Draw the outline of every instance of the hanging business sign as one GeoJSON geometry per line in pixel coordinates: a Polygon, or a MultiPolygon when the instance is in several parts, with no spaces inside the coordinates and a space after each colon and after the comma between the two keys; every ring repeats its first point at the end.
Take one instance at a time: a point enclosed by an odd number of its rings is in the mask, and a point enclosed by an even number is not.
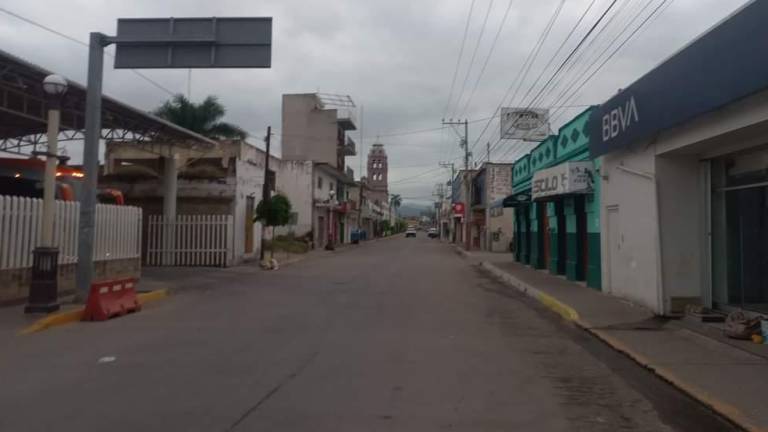
{"type": "Polygon", "coordinates": [[[452,204],[452,208],[453,210],[454,216],[461,216],[463,217],[465,211],[465,207],[463,202],[457,202],[452,204]]]}
{"type": "Polygon", "coordinates": [[[593,163],[590,161],[582,161],[580,162],[566,162],[553,167],[535,172],[532,179],[531,189],[532,199],[536,200],[548,197],[571,194],[580,194],[592,192],[593,184],[593,163]]]}
{"type": "Polygon", "coordinates": [[[768,36],[768,1],[756,1],[750,3],[704,35],[601,105],[595,108],[589,120],[590,154],[595,157],[653,138],[658,132],[677,126],[698,116],[715,110],[740,99],[768,88],[768,57],[757,53],[764,53],[768,36]]]}
{"type": "Polygon", "coordinates": [[[114,68],[271,68],[272,32],[272,17],[240,17],[230,18],[208,17],[205,18],[142,18],[118,19],[116,37],[112,39],[116,46],[114,68]]]}
{"type": "Polygon", "coordinates": [[[542,141],[548,137],[551,133],[549,122],[549,111],[545,109],[515,108],[502,108],[500,115],[500,135],[502,139],[517,139],[529,141],[542,141]]]}

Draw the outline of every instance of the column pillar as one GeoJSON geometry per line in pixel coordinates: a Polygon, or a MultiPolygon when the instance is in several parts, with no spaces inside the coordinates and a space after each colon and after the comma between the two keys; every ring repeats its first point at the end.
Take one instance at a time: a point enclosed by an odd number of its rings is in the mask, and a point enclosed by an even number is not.
{"type": "Polygon", "coordinates": [[[174,265],[174,255],[171,251],[175,248],[176,232],[176,227],[175,223],[177,215],[177,187],[178,161],[175,155],[163,158],[163,180],[162,184],[163,188],[163,218],[164,222],[163,243],[163,248],[166,252],[163,256],[164,265],[170,266],[174,265]]]}

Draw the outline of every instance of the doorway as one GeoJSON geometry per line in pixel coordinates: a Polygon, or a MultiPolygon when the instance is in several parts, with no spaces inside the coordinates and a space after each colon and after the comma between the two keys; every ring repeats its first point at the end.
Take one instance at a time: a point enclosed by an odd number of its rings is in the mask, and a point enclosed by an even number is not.
{"type": "Polygon", "coordinates": [[[557,262],[556,273],[562,275],[566,273],[566,264],[568,244],[567,243],[567,232],[564,203],[564,199],[557,199],[554,203],[556,219],[557,221],[557,262]]]}
{"type": "Polygon", "coordinates": [[[576,260],[576,280],[585,280],[588,271],[589,257],[587,223],[586,206],[586,198],[584,195],[576,196],[575,202],[576,224],[576,251],[577,255],[576,260]]]}
{"type": "Polygon", "coordinates": [[[540,227],[539,240],[540,244],[539,253],[540,257],[539,268],[548,268],[551,256],[551,236],[549,220],[547,208],[549,206],[544,202],[540,202],[537,204],[539,212],[538,217],[540,221],[540,227]]]}
{"type": "Polygon", "coordinates": [[[723,158],[712,162],[712,250],[713,303],[720,308],[732,307],[762,313],[768,313],[768,152],[764,151],[723,158]]]}

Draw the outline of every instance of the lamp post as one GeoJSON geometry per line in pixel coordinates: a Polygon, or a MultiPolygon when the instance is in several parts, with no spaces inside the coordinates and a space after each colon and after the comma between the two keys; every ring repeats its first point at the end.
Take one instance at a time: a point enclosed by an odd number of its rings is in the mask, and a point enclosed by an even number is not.
{"type": "Polygon", "coordinates": [[[56,172],[58,157],[58,137],[60,125],[60,113],[62,97],[67,90],[68,84],[65,78],[54,74],[46,77],[43,81],[42,86],[45,93],[48,107],[47,142],[47,151],[35,155],[44,155],[46,159],[43,184],[43,201],[42,228],[40,244],[33,250],[33,260],[31,284],[25,313],[49,313],[59,309],[57,279],[58,268],[57,263],[59,251],[53,241],[53,233],[55,210],[56,172]]]}
{"type": "Polygon", "coordinates": [[[325,249],[328,250],[335,250],[333,232],[334,223],[333,222],[333,208],[335,204],[335,190],[330,190],[329,193],[328,219],[328,236],[327,243],[325,249]]]}

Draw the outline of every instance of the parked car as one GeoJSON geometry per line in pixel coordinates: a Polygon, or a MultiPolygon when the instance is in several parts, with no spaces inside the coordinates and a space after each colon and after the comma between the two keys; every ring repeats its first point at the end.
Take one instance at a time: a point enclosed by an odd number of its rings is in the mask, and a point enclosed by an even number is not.
{"type": "Polygon", "coordinates": [[[427,234],[429,238],[437,238],[439,234],[436,228],[429,228],[429,229],[427,234]]]}
{"type": "Polygon", "coordinates": [[[410,227],[406,230],[405,235],[405,237],[416,237],[416,229],[412,227],[410,227]]]}

